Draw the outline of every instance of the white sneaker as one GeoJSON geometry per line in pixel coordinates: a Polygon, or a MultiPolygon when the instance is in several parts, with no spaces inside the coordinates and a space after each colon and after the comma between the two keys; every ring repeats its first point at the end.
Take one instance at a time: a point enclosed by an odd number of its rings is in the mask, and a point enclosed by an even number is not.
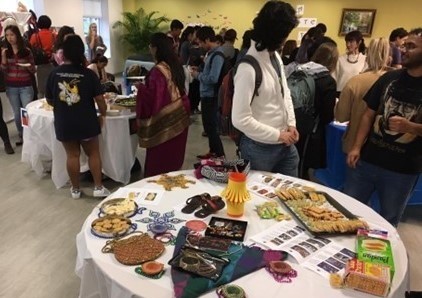
{"type": "Polygon", "coordinates": [[[101,188],[94,188],[93,195],[95,197],[106,197],[110,195],[111,193],[108,189],[103,186],[99,187],[101,188]]]}
{"type": "Polygon", "coordinates": [[[71,195],[73,199],[79,199],[81,197],[81,193],[80,189],[76,189],[72,187],[70,189],[71,195]]]}

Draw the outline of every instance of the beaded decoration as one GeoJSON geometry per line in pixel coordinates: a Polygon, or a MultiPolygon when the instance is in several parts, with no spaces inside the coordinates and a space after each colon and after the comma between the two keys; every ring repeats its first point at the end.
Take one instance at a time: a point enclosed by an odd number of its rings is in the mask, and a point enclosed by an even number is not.
{"type": "Polygon", "coordinates": [[[220,287],[216,289],[217,296],[220,298],[246,298],[246,295],[244,290],[240,287],[236,285],[228,284],[230,285],[225,285],[220,287]]]}
{"type": "Polygon", "coordinates": [[[291,266],[286,263],[282,261],[275,261],[277,262],[273,262],[273,263],[277,263],[277,266],[273,266],[272,261],[265,267],[266,271],[270,273],[277,282],[282,283],[291,283],[293,278],[297,278],[297,271],[292,268],[291,267],[291,266]],[[277,268],[281,268],[279,269],[277,271],[277,268]]]}
{"type": "Polygon", "coordinates": [[[153,275],[149,275],[143,272],[141,267],[136,267],[135,270],[136,273],[145,277],[152,279],[160,279],[165,272],[165,270],[163,270],[157,274],[153,275]]]}

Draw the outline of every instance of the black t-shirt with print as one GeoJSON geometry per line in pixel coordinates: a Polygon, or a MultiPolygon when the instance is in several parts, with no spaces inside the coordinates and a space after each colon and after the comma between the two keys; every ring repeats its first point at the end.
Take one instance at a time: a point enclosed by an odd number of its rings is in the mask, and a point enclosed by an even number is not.
{"type": "Polygon", "coordinates": [[[422,123],[422,77],[413,77],[408,74],[406,70],[398,70],[396,71],[388,72],[384,75],[373,85],[364,98],[367,103],[369,108],[377,112],[374,123],[371,129],[367,141],[362,149],[361,156],[363,160],[389,170],[406,174],[417,174],[422,172],[422,137],[408,133],[398,133],[390,131],[388,125],[388,119],[393,116],[400,116],[405,118],[412,122],[418,123],[422,123]]]}
{"type": "Polygon", "coordinates": [[[80,67],[72,65],[64,64],[54,69],[49,76],[46,89],[46,97],[49,102],[54,108],[54,121],[56,137],[59,141],[68,141],[89,139],[98,135],[101,131],[95,107],[94,97],[103,94],[103,90],[96,74],[91,70],[84,67],[80,67]]]}

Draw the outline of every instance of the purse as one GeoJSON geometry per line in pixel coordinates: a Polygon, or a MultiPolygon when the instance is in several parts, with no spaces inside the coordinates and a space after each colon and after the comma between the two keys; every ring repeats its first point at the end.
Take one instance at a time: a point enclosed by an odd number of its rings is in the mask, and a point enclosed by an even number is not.
{"type": "Polygon", "coordinates": [[[183,105],[183,100],[188,100],[186,95],[181,96],[177,87],[172,81],[169,67],[166,63],[162,62],[155,66],[163,73],[166,78],[168,89],[171,95],[171,102],[163,108],[156,114],[146,119],[140,119],[138,133],[140,147],[149,148],[157,146],[179,135],[189,126],[190,122],[189,115],[183,105]]]}
{"type": "Polygon", "coordinates": [[[160,256],[164,251],[165,248],[163,243],[161,241],[151,238],[148,234],[140,232],[134,232],[138,235],[133,235],[133,234],[129,237],[121,239],[115,239],[107,241],[105,246],[101,249],[103,253],[114,253],[115,257],[117,261],[124,265],[137,265],[141,264],[145,262],[154,260],[160,256]]]}
{"type": "Polygon", "coordinates": [[[38,45],[33,47],[32,48],[32,52],[34,59],[35,66],[36,65],[48,64],[50,59],[47,53],[43,49],[41,40],[37,32],[36,36],[37,36],[39,47],[38,45]]]}

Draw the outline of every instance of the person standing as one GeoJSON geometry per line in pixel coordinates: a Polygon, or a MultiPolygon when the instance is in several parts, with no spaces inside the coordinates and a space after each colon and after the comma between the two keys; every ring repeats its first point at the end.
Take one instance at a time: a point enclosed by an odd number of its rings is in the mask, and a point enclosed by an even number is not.
{"type": "Polygon", "coordinates": [[[422,171],[422,27],[411,31],[407,39],[404,43],[404,51],[402,63],[404,69],[388,72],[375,82],[364,98],[368,106],[361,119],[355,142],[347,157],[347,162],[349,166],[343,192],[366,204],[375,190],[379,196],[381,209],[380,214],[393,225],[397,226],[400,221],[408,200],[419,176],[422,171]]]}
{"type": "Polygon", "coordinates": [[[257,60],[262,71],[262,83],[257,94],[254,95],[255,77],[254,68],[249,64],[240,62],[234,80],[234,90],[232,114],[233,125],[243,133],[240,142],[240,149],[242,158],[248,159],[253,170],[273,172],[291,176],[298,176],[299,155],[294,145],[299,139],[299,134],[297,130],[293,105],[286,79],[282,61],[277,51],[298,23],[295,10],[290,4],[280,1],[267,1],[253,22],[252,40],[247,55],[251,55],[257,60]]]}
{"type": "Polygon", "coordinates": [[[103,39],[102,38],[98,33],[98,27],[96,23],[91,23],[89,27],[89,31],[85,39],[85,41],[88,47],[87,57],[86,57],[88,62],[94,59],[97,55],[97,54],[104,55],[107,49],[107,47],[104,43],[103,39]]]}
{"type": "Polygon", "coordinates": [[[348,81],[354,76],[362,72],[366,67],[366,60],[365,51],[366,49],[363,37],[361,32],[357,30],[350,32],[346,34],[345,38],[346,44],[346,53],[340,56],[338,60],[337,66],[335,70],[332,75],[337,83],[337,97],[339,97],[341,92],[348,81]]]}
{"type": "Polygon", "coordinates": [[[396,68],[401,68],[402,52],[401,48],[402,48],[404,42],[408,35],[408,33],[404,28],[400,27],[393,30],[390,34],[389,38],[391,50],[391,67],[396,68]]]}
{"type": "Polygon", "coordinates": [[[207,56],[205,59],[205,63],[202,71],[199,72],[197,68],[192,67],[192,76],[200,81],[200,87],[202,120],[205,132],[209,141],[209,152],[205,154],[196,156],[199,159],[205,159],[214,157],[223,158],[225,155],[223,146],[217,130],[218,125],[217,121],[218,105],[218,85],[219,77],[223,67],[224,61],[224,55],[216,42],[216,38],[214,30],[208,26],[204,26],[199,29],[196,35],[200,47],[207,51],[207,56]],[[218,51],[222,54],[217,54],[218,51]]]}
{"type": "Polygon", "coordinates": [[[387,65],[389,60],[389,55],[390,49],[388,40],[385,38],[372,39],[369,45],[367,52],[367,61],[368,67],[366,71],[351,78],[343,89],[338,102],[335,108],[335,119],[340,122],[345,122],[349,121],[347,128],[342,140],[343,152],[347,154],[351,149],[354,143],[359,126],[360,120],[367,107],[366,103],[363,98],[370,88],[389,68],[387,65]]]}
{"type": "Polygon", "coordinates": [[[174,21],[173,19],[170,25],[170,30],[167,34],[168,37],[172,39],[173,43],[173,48],[176,54],[178,55],[180,43],[180,36],[184,26],[182,22],[176,19],[174,21]]]}
{"type": "Polygon", "coordinates": [[[50,18],[45,15],[43,15],[38,18],[37,24],[39,31],[31,36],[30,40],[30,44],[32,48],[42,48],[47,55],[48,60],[41,64],[37,64],[37,68],[36,73],[37,80],[38,98],[43,98],[45,94],[45,87],[47,79],[49,75],[53,68],[53,66],[50,60],[52,56],[53,49],[53,45],[55,40],[54,34],[50,30],[52,22],[50,18]]]}
{"type": "Polygon", "coordinates": [[[89,167],[93,177],[95,186],[93,192],[93,197],[107,197],[111,192],[102,185],[102,170],[98,136],[101,132],[101,128],[105,120],[107,106],[104,100],[102,87],[98,78],[93,71],[85,67],[84,45],[82,39],[77,35],[70,35],[63,41],[63,53],[65,62],[53,70],[49,76],[46,91],[47,102],[54,108],[54,125],[57,140],[62,143],[67,155],[67,170],[72,185],[70,190],[72,198],[77,199],[81,197],[80,183],[79,179],[80,171],[80,156],[81,146],[88,157],[89,167]],[[97,116],[95,104],[97,104],[100,116],[97,116]]]}
{"type": "Polygon", "coordinates": [[[1,69],[5,76],[6,93],[13,110],[15,123],[18,133],[20,139],[16,142],[16,146],[21,146],[23,143],[23,128],[21,122],[20,109],[26,107],[26,105],[32,101],[34,93],[31,75],[35,73],[35,68],[33,56],[29,48],[25,47],[23,38],[18,27],[14,25],[10,25],[5,28],[6,43],[6,47],[2,48],[1,69]]]}
{"type": "Polygon", "coordinates": [[[156,63],[156,65],[151,69],[146,78],[145,84],[138,84],[137,103],[136,108],[138,127],[149,127],[145,124],[149,119],[152,124],[157,116],[165,112],[170,103],[180,100],[186,112],[186,118],[175,121],[170,128],[163,126],[159,131],[155,131],[154,124],[150,125],[149,129],[154,132],[154,137],[160,134],[160,139],[153,145],[146,149],[145,168],[144,176],[148,177],[179,170],[183,166],[188,132],[190,107],[189,102],[185,89],[185,72],[176,54],[173,50],[173,45],[168,37],[163,33],[156,33],[152,35],[150,42],[150,51],[156,63]],[[171,131],[170,133],[162,133],[164,130],[171,131]],[[175,134],[170,136],[171,132],[175,134]]]}

